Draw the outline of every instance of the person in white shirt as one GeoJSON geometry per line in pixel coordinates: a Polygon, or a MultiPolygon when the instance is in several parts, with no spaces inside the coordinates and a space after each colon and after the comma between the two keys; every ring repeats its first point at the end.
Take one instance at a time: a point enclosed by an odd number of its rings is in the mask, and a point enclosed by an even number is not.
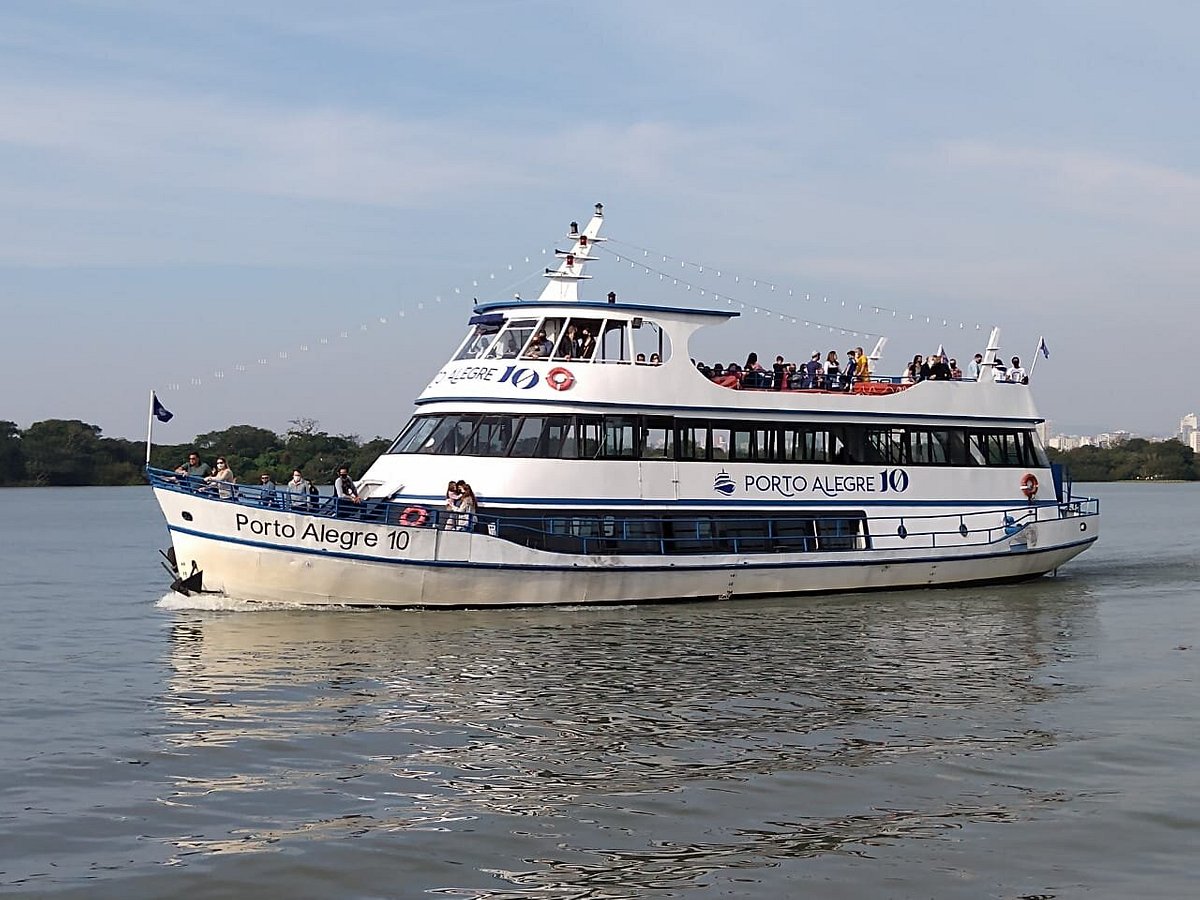
{"type": "Polygon", "coordinates": [[[1025,369],[1022,367],[1018,358],[1014,356],[1011,360],[1012,367],[1009,369],[1008,380],[1013,383],[1028,384],[1028,375],[1025,369]]]}

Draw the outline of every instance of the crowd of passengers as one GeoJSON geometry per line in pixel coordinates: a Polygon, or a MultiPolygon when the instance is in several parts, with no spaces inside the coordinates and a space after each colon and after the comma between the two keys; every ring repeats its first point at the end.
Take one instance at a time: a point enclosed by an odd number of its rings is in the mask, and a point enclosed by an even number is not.
{"type": "MultiPolygon", "coordinates": [[[[820,351],[814,351],[806,363],[787,362],[780,354],[769,369],[760,363],[757,353],[750,352],[743,366],[731,361],[728,365],[718,363],[710,367],[706,363],[693,361],[699,372],[718,385],[738,389],[852,391],[854,384],[872,381],[871,361],[861,347],[849,349],[845,362],[840,360],[836,351],[828,351],[823,361],[820,351]]],[[[899,379],[885,379],[905,386],[925,381],[960,380],[967,379],[977,381],[984,377],[984,355],[977,352],[964,373],[954,358],[936,352],[926,357],[918,354],[908,363],[899,379]]],[[[1021,366],[1019,358],[1013,356],[1011,369],[997,358],[991,377],[997,382],[1028,384],[1028,372],[1021,366]]]]}

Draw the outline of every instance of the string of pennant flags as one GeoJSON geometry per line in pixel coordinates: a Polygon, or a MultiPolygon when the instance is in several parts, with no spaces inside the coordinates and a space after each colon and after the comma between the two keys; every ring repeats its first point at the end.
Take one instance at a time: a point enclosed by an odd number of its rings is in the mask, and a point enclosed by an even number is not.
{"type": "MultiPolygon", "coordinates": [[[[611,237],[595,246],[634,270],[711,302],[720,303],[786,323],[846,335],[878,338],[883,336],[882,331],[828,321],[826,316],[815,317],[807,311],[839,309],[849,313],[862,312],[895,320],[918,321],[947,328],[981,330],[984,325],[951,320],[879,305],[820,297],[762,278],[733,273],[721,267],[688,260],[611,237]],[[788,299],[786,309],[768,299],[766,304],[752,295],[760,293],[788,299]],[[731,288],[712,289],[711,282],[701,283],[698,277],[706,274],[731,288]],[[811,304],[803,310],[793,309],[796,303],[811,304]],[[609,244],[620,245],[621,250],[610,248],[609,244]]],[[[522,263],[509,263],[484,277],[434,295],[431,301],[418,301],[410,308],[402,307],[392,315],[379,315],[360,323],[356,329],[347,329],[246,361],[183,380],[169,381],[166,389],[177,392],[187,387],[202,387],[208,378],[218,381],[305,355],[334,342],[406,319],[413,312],[419,314],[448,300],[470,295],[473,301],[481,286],[497,297],[536,279],[541,280],[545,268],[532,269],[504,287],[496,288],[497,274],[518,273],[522,263]]],[[[523,265],[531,266],[538,257],[555,258],[556,249],[543,247],[539,252],[522,256],[523,265]]]]}
{"type": "MultiPolygon", "coordinates": [[[[402,307],[392,315],[379,315],[361,323],[354,329],[343,329],[332,335],[323,336],[314,341],[279,350],[269,356],[261,356],[250,362],[240,362],[226,368],[213,370],[210,375],[199,375],[167,383],[167,390],[178,391],[188,387],[202,387],[209,378],[220,381],[231,375],[238,375],[312,352],[314,345],[319,348],[340,340],[350,339],[352,335],[366,333],[375,328],[388,325],[407,318],[411,312],[422,313],[428,308],[435,308],[446,300],[468,296],[474,300],[479,288],[496,283],[498,273],[516,273],[519,263],[509,263],[505,267],[490,273],[484,278],[473,278],[468,285],[460,285],[433,296],[432,301],[417,301],[412,308],[402,307]]],[[[538,269],[501,288],[487,288],[503,295],[536,278],[541,279],[543,269],[538,269]]],[[[532,264],[536,256],[550,256],[554,251],[543,248],[539,254],[530,254],[523,257],[523,264],[532,264]]]]}
{"type": "Polygon", "coordinates": [[[803,292],[767,279],[730,272],[722,267],[691,261],[610,237],[607,242],[626,248],[622,253],[601,243],[598,248],[635,269],[640,268],[648,275],[659,275],[659,280],[697,293],[703,297],[769,316],[792,323],[845,334],[882,337],[882,332],[819,321],[790,310],[784,311],[768,307],[756,300],[747,298],[745,291],[762,291],[799,302],[821,305],[813,308],[837,308],[900,320],[918,322],[948,328],[981,330],[986,327],[981,323],[966,322],[874,304],[840,300],[823,295],[818,298],[809,292],[803,292]],[[705,273],[735,287],[718,291],[691,280],[687,273],[694,270],[697,276],[705,273]],[[672,269],[657,268],[659,261],[672,269]]]}

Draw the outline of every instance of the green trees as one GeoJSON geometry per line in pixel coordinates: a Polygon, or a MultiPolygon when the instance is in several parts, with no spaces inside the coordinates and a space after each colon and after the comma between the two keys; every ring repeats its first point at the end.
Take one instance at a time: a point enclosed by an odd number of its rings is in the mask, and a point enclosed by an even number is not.
{"type": "MultiPolygon", "coordinates": [[[[355,436],[332,436],[318,429],[315,420],[297,420],[284,438],[265,428],[242,424],[200,435],[187,444],[154,446],[150,464],[160,468],[173,468],[184,461],[190,448],[199,450],[204,461],[211,465],[219,455],[225,458],[241,482],[256,481],[259,472],[269,472],[279,484],[289,479],[294,468],[300,468],[307,478],[318,483],[332,483],[337,467],[345,463],[357,477],[391,442],[379,437],[364,444],[355,436]]],[[[102,436],[101,427],[76,420],[48,420],[35,423],[23,431],[13,422],[0,420],[0,485],[143,485],[144,443],[102,436]]]]}
{"type": "Polygon", "coordinates": [[[0,485],[9,485],[23,482],[25,475],[25,464],[20,431],[15,422],[5,420],[0,422],[0,485]]]}
{"type": "Polygon", "coordinates": [[[1158,480],[1195,481],[1200,475],[1197,470],[1194,452],[1177,440],[1151,441],[1135,438],[1110,448],[1082,447],[1067,452],[1049,451],[1052,461],[1065,463],[1069,468],[1072,476],[1076,481],[1158,480]]]}

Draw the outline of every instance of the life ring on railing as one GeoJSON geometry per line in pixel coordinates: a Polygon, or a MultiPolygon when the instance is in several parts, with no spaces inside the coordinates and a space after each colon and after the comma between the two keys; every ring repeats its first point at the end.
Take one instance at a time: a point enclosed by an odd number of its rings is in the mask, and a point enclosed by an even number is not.
{"type": "Polygon", "coordinates": [[[569,390],[575,382],[575,377],[568,369],[561,367],[555,367],[546,374],[546,381],[553,390],[560,391],[569,390]]]}
{"type": "Polygon", "coordinates": [[[403,510],[398,520],[400,525],[407,527],[420,527],[424,525],[428,518],[428,512],[425,508],[417,506],[410,506],[403,510]]]}
{"type": "Polygon", "coordinates": [[[1031,473],[1026,473],[1022,478],[1020,482],[1020,487],[1021,491],[1028,499],[1033,500],[1037,493],[1039,485],[1037,478],[1031,473]]]}

